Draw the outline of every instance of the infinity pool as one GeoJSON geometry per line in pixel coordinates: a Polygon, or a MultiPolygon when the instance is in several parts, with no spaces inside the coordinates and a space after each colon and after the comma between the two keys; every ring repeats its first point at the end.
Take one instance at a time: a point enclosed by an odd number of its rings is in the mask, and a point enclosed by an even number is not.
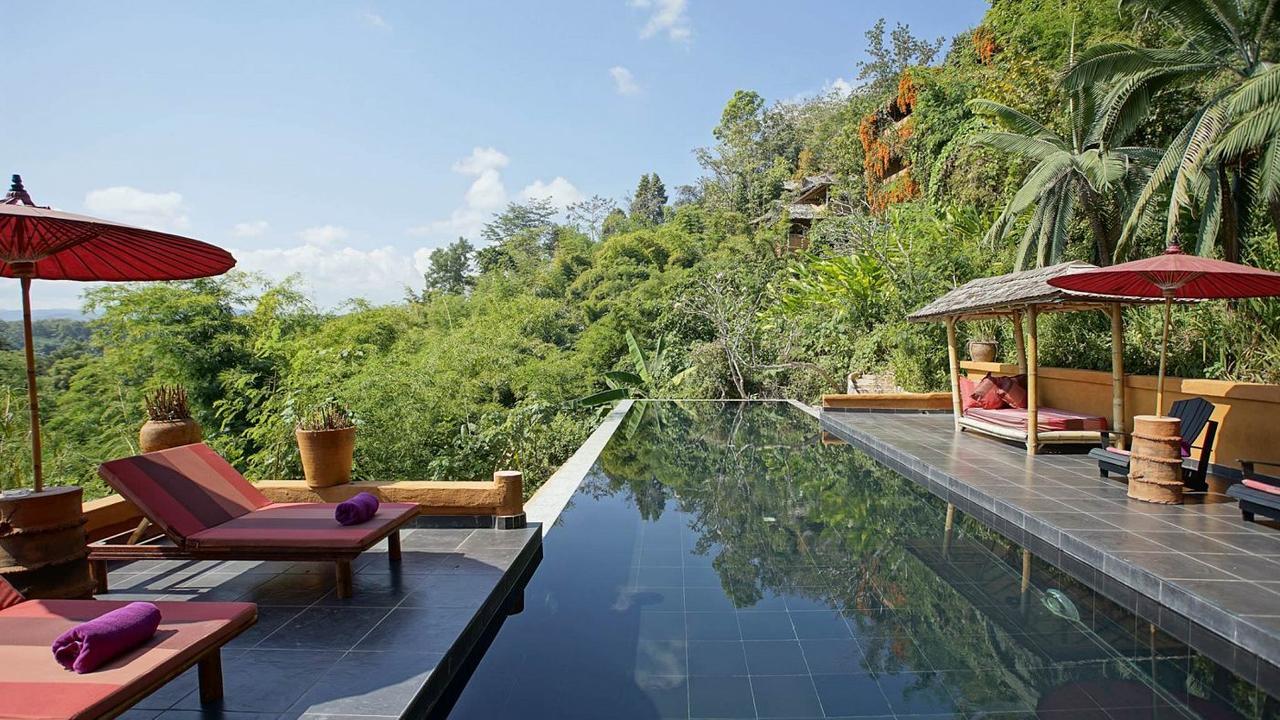
{"type": "Polygon", "coordinates": [[[526,588],[524,612],[506,619],[448,716],[461,719],[797,718],[912,717],[1106,719],[1280,717],[1280,702],[1008,541],[855,449],[823,445],[817,421],[788,403],[650,403],[634,406],[545,540],[543,561],[526,588]]]}

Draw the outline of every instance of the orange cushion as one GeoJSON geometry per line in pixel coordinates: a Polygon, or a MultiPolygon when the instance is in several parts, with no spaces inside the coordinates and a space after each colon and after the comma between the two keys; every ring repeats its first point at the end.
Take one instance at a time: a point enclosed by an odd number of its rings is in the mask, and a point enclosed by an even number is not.
{"type": "Polygon", "coordinates": [[[273,504],[190,536],[187,541],[191,546],[204,549],[221,548],[313,548],[319,550],[330,549],[343,552],[360,552],[374,545],[389,527],[417,514],[419,507],[416,503],[382,503],[372,520],[358,525],[342,526],[334,519],[335,504],[327,503],[273,504]]]}
{"type": "Polygon", "coordinates": [[[195,444],[111,461],[99,466],[99,473],[110,486],[135,505],[154,523],[177,541],[268,505],[270,501],[244,478],[224,459],[206,445],[195,444]]]}
{"type": "Polygon", "coordinates": [[[50,647],[54,639],[69,628],[127,604],[123,602],[84,600],[30,600],[0,611],[0,717],[33,720],[99,717],[134,704],[140,694],[161,681],[171,668],[192,662],[210,649],[225,644],[256,621],[256,606],[250,603],[157,602],[163,619],[155,636],[148,643],[97,670],[83,675],[69,672],[56,663],[50,647]]]}

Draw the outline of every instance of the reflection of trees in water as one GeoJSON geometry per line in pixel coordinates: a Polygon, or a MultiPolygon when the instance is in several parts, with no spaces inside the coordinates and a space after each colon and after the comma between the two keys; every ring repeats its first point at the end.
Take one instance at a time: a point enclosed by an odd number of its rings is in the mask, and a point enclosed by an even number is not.
{"type": "MultiPolygon", "coordinates": [[[[588,491],[601,495],[624,493],[651,523],[673,509],[685,513],[696,540],[686,551],[711,556],[725,594],[741,609],[774,595],[804,598],[841,611],[857,631],[870,670],[885,673],[936,668],[963,671],[946,677],[950,689],[966,708],[994,708],[1016,697],[1034,702],[1042,691],[1083,678],[1141,678],[1187,655],[1186,647],[1140,629],[1150,628],[1049,565],[1036,563],[1034,587],[1066,587],[1087,611],[1083,625],[1059,618],[1020,595],[1021,549],[973,519],[960,516],[956,532],[973,556],[960,555],[954,565],[972,574],[944,577],[906,549],[908,544],[941,549],[945,503],[853,448],[822,446],[816,425],[788,405],[733,403],[646,403],[644,412],[599,458],[605,473],[588,491]]],[[[1191,681],[1228,697],[1247,694],[1252,686],[1211,672],[1197,672],[1193,664],[1191,681]]],[[[936,693],[931,675],[910,692],[936,693]]],[[[1257,706],[1242,697],[1235,707],[1257,706]]]]}

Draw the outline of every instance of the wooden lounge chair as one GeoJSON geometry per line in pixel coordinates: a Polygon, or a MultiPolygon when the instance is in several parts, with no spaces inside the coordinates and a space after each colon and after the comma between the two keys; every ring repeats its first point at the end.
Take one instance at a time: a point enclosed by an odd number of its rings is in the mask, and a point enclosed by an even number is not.
{"type": "Polygon", "coordinates": [[[257,622],[257,606],[249,603],[157,602],[162,618],[158,631],[148,643],[88,674],[75,674],[58,665],[50,648],[54,640],[69,628],[123,606],[125,602],[89,600],[27,600],[0,577],[0,717],[33,720],[114,718],[193,666],[198,666],[200,700],[206,704],[221,699],[223,692],[220,648],[257,622]]]}
{"type": "Polygon", "coordinates": [[[335,503],[273,503],[214,451],[200,443],[103,463],[98,472],[115,491],[134,504],[172,543],[127,544],[123,535],[90,545],[91,568],[100,593],[107,590],[107,560],[172,559],[327,561],[335,562],[338,598],[350,598],[352,591],[352,559],[387,538],[391,563],[400,560],[399,529],[417,516],[418,506],[412,503],[382,503],[371,521],[351,526],[340,526],[334,518],[335,503]]]}
{"type": "MultiPolygon", "coordinates": [[[[1201,398],[1190,398],[1173,403],[1169,415],[1181,419],[1181,434],[1185,451],[1199,450],[1199,458],[1189,455],[1184,458],[1182,468],[1184,485],[1189,489],[1202,491],[1207,489],[1206,475],[1218,425],[1217,421],[1209,420],[1216,406],[1201,398]],[[1203,445],[1197,446],[1193,444],[1203,430],[1205,438],[1203,445]]],[[[1111,473],[1128,476],[1130,456],[1129,451],[1120,450],[1111,446],[1109,437],[1129,434],[1115,431],[1103,431],[1101,446],[1090,450],[1089,456],[1098,461],[1100,476],[1105,478],[1111,473]]]]}
{"type": "Polygon", "coordinates": [[[1280,461],[1240,460],[1245,482],[1232,485],[1227,490],[1228,495],[1238,500],[1244,520],[1252,522],[1255,518],[1255,513],[1259,513],[1274,520],[1280,521],[1280,478],[1256,472],[1255,466],[1262,465],[1273,467],[1280,467],[1280,461]]]}

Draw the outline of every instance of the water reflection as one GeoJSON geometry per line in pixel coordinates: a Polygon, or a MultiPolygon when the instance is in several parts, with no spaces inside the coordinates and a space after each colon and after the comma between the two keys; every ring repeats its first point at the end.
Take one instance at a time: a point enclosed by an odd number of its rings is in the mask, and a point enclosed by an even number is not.
{"type": "Polygon", "coordinates": [[[1142,717],[1269,718],[1278,716],[1276,700],[852,448],[823,443],[816,422],[784,403],[645,403],[615,435],[547,543],[544,563],[529,585],[527,610],[503,628],[456,707],[453,717],[492,717],[494,712],[517,711],[528,717],[824,717],[939,713],[970,717],[1113,718],[1142,717]]]}

